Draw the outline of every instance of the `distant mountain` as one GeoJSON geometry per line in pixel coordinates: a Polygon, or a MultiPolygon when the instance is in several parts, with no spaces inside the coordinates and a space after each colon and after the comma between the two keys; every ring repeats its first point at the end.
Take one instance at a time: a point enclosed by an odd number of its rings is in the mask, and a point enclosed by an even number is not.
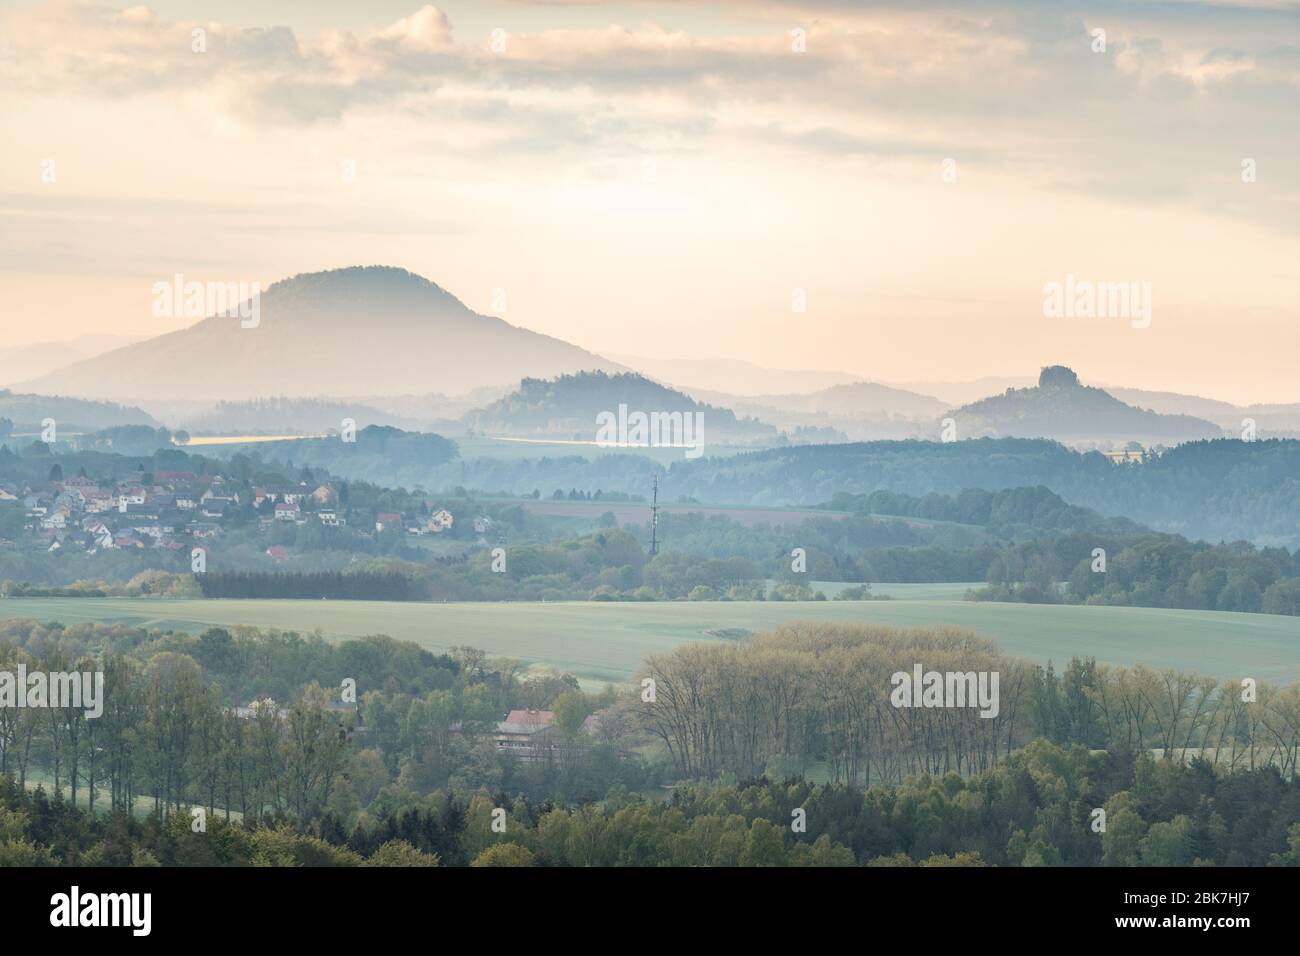
{"type": "Polygon", "coordinates": [[[1134,388],[1105,386],[1105,391],[1121,401],[1136,407],[1168,415],[1190,415],[1223,425],[1230,423],[1239,410],[1237,406],[1227,402],[1187,394],[1153,391],[1134,388]]]}
{"type": "Polygon", "coordinates": [[[822,390],[832,385],[858,382],[862,375],[839,371],[773,369],[742,360],[721,358],[697,359],[664,359],[612,354],[611,358],[646,376],[688,391],[705,388],[736,395],[749,396],[777,393],[808,393],[822,390]]]}
{"type": "Polygon", "coordinates": [[[1222,430],[1212,422],[1186,415],[1163,415],[1126,404],[1103,390],[1082,385],[1073,371],[1062,365],[1042,369],[1037,386],[1023,389],[1008,389],[1004,394],[983,399],[949,413],[957,423],[957,438],[1000,437],[1050,438],[1062,441],[1090,441],[1106,443],[1174,443],[1198,439],[1222,437],[1222,430]]]}
{"type": "Polygon", "coordinates": [[[221,402],[194,416],[182,419],[182,429],[194,434],[258,435],[317,434],[340,430],[344,419],[350,418],[358,428],[374,425],[383,425],[418,431],[420,422],[362,404],[329,398],[296,398],[274,397],[238,402],[221,402]]]}
{"type": "Polygon", "coordinates": [[[494,436],[515,437],[551,437],[591,442],[598,438],[600,415],[617,415],[622,404],[628,413],[702,414],[706,441],[775,439],[778,431],[771,425],[752,419],[739,418],[732,410],[698,402],[687,395],[634,373],[608,375],[600,371],[561,376],[553,380],[524,379],[518,390],[491,404],[466,414],[461,421],[467,429],[494,436]]]}
{"type": "Polygon", "coordinates": [[[93,431],[125,425],[141,425],[157,428],[159,423],[139,408],[116,404],[50,395],[26,394],[0,390],[0,419],[7,419],[12,423],[14,431],[20,433],[39,431],[45,419],[54,419],[57,432],[72,432],[93,431]]]}
{"type": "Polygon", "coordinates": [[[987,376],[967,381],[918,381],[888,382],[893,387],[935,397],[950,407],[955,407],[994,395],[1003,393],[1008,389],[1032,386],[1036,380],[1031,376],[987,376]]]}
{"type": "Polygon", "coordinates": [[[465,393],[454,396],[435,393],[415,395],[379,396],[361,396],[351,399],[380,410],[395,417],[422,423],[424,430],[439,430],[428,426],[437,421],[439,428],[458,420],[467,412],[488,404],[516,389],[520,384],[516,382],[482,386],[465,393]]]}
{"type": "Polygon", "coordinates": [[[1193,415],[1215,423],[1234,435],[1243,427],[1243,421],[1248,418],[1255,421],[1258,437],[1300,437],[1300,403],[1238,405],[1200,396],[1126,388],[1107,388],[1110,393],[1124,402],[1163,414],[1176,414],[1193,415]]]}
{"type": "Polygon", "coordinates": [[[836,385],[813,393],[743,396],[705,389],[686,389],[695,399],[730,408],[738,414],[757,418],[785,430],[793,441],[850,441],[931,436],[933,422],[948,406],[936,398],[871,382],[855,382],[836,385]]]}
{"type": "Polygon", "coordinates": [[[753,396],[735,396],[720,392],[692,389],[691,393],[702,399],[736,408],[740,407],[827,415],[845,418],[871,418],[902,417],[929,421],[950,406],[936,398],[873,382],[859,381],[832,386],[815,392],[803,394],[768,394],[753,396]]]}
{"type": "Polygon", "coordinates": [[[138,399],[195,398],[238,400],[266,396],[455,394],[485,385],[514,383],[528,376],[553,376],[586,369],[623,370],[617,364],[562,341],[473,312],[451,294],[426,279],[400,268],[354,267],[296,276],[273,284],[260,296],[260,323],[245,329],[238,318],[210,316],[190,327],[118,349],[32,380],[25,388],[83,396],[138,399]]]}
{"type": "Polygon", "coordinates": [[[143,336],[88,335],[66,341],[38,343],[0,348],[0,386],[42,375],[73,363],[140,340],[143,336]]]}

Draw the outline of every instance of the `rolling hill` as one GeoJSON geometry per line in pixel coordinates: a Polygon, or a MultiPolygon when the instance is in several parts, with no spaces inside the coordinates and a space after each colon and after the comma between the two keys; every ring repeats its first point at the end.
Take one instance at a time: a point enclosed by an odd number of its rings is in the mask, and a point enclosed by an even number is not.
{"type": "Polygon", "coordinates": [[[79,361],[140,340],[143,336],[100,335],[84,335],[70,340],[55,342],[46,342],[0,347],[0,386],[46,374],[79,361]]]}
{"type": "Polygon", "coordinates": [[[831,385],[858,381],[862,376],[850,372],[803,369],[776,369],[733,358],[669,359],[611,353],[610,357],[635,371],[683,390],[693,392],[702,389],[714,389],[735,395],[750,396],[775,393],[812,393],[831,385]]]}
{"type": "MultiPolygon", "coordinates": [[[[1158,530],[1213,542],[1246,539],[1260,546],[1300,547],[1300,440],[1243,441],[1226,439],[1182,443],[1143,463],[1116,464],[1097,452],[1082,453],[1050,440],[1014,438],[947,441],[892,441],[780,448],[716,459],[676,462],[660,485],[667,499],[685,495],[701,501],[770,505],[805,505],[829,501],[838,493],[868,494],[881,489],[914,496],[958,494],[969,487],[990,490],[1043,485],[1071,504],[1091,508],[1104,515],[1127,517],[1158,530]]],[[[623,491],[621,485],[595,465],[585,471],[591,486],[623,491]]],[[[543,486],[564,484],[549,475],[543,486]]]]}
{"type": "Polygon", "coordinates": [[[1194,395],[1127,388],[1107,388],[1109,393],[1126,403],[1166,415],[1191,415],[1210,421],[1226,430],[1230,434],[1238,434],[1246,418],[1255,420],[1259,437],[1300,437],[1300,403],[1286,403],[1239,405],[1194,395]]]}
{"type": "Polygon", "coordinates": [[[71,432],[96,430],[125,425],[142,425],[156,428],[160,424],[141,409],[108,402],[91,401],[55,395],[27,394],[0,390],[0,419],[7,419],[12,422],[14,431],[21,434],[39,430],[44,419],[53,418],[60,431],[71,432]]]}
{"type": "Polygon", "coordinates": [[[833,385],[815,392],[744,396],[702,389],[689,389],[691,395],[700,400],[728,407],[740,414],[754,417],[787,430],[796,441],[801,430],[813,430],[813,440],[825,441],[868,440],[889,438],[928,437],[932,431],[931,424],[948,406],[937,398],[874,382],[860,381],[833,385]]]}
{"type": "Polygon", "coordinates": [[[267,397],[241,402],[220,402],[200,413],[182,420],[182,426],[186,431],[197,434],[228,434],[239,435],[278,434],[320,434],[339,429],[344,418],[350,418],[361,428],[371,425],[387,425],[409,430],[418,430],[422,422],[397,415],[357,402],[350,402],[329,398],[308,399],[304,398],[267,397]]]}

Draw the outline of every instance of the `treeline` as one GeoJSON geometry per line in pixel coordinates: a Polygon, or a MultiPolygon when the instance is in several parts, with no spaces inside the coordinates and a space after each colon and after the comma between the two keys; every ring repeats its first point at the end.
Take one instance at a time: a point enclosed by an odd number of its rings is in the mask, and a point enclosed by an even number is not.
{"type": "Polygon", "coordinates": [[[621,529],[610,528],[552,544],[521,544],[496,555],[491,548],[479,548],[464,556],[416,562],[385,561],[373,570],[316,573],[211,571],[195,576],[206,597],[241,598],[317,598],[456,601],[563,600],[642,601],[693,599],[761,600],[768,595],[764,579],[789,564],[789,558],[757,562],[739,558],[709,559],[676,554],[648,555],[637,534],[621,529]]]}
{"type": "Polygon", "coordinates": [[[1214,545],[1188,541],[1178,536],[1150,534],[1133,539],[1070,535],[1047,541],[1021,544],[1001,550],[990,564],[986,578],[989,587],[972,592],[972,599],[1040,603],[1076,603],[1268,613],[1292,615],[1300,614],[1300,552],[1293,554],[1282,548],[1257,548],[1245,542],[1214,545]]]}
{"type": "Polygon", "coordinates": [[[194,575],[204,598],[268,599],[273,598],[405,601],[427,599],[428,591],[417,579],[399,572],[374,572],[359,571],[302,573],[290,572],[210,572],[194,575]]]}
{"type": "Polygon", "coordinates": [[[31,793],[0,777],[0,865],[419,866],[956,866],[1300,866],[1300,782],[1283,779],[1273,767],[1222,774],[1201,760],[1184,766],[1141,755],[1098,753],[1039,740],[977,776],[919,777],[897,788],[818,784],[799,778],[689,783],[675,788],[671,801],[653,801],[616,786],[600,801],[571,806],[456,791],[438,792],[418,806],[386,807],[349,829],[330,814],[312,826],[262,825],[210,819],[206,832],[195,833],[187,815],[141,820],[122,814],[91,816],[40,790],[31,793]],[[493,811],[506,810],[504,833],[492,829],[493,811]],[[1105,829],[1094,829],[1098,810],[1105,813],[1105,829]]]}
{"type": "Polygon", "coordinates": [[[1167,670],[1111,668],[1090,662],[1073,662],[1061,682],[1049,671],[999,655],[994,644],[957,629],[901,630],[878,626],[796,623],[741,643],[687,645],[648,660],[644,675],[654,681],[656,699],[643,712],[647,731],[662,741],[683,777],[799,773],[816,764],[824,765],[832,780],[854,784],[899,783],[915,774],[976,773],[997,765],[1006,754],[1039,736],[1121,752],[1158,749],[1165,759],[1182,763],[1198,755],[1227,768],[1274,766],[1287,778],[1295,776],[1300,748],[1300,686],[1276,687],[1167,670]],[[911,674],[918,664],[926,672],[998,676],[995,709],[974,707],[968,689],[965,706],[897,706],[892,697],[893,674],[911,674]]]}
{"type": "MultiPolygon", "coordinates": [[[[968,487],[995,490],[1043,485],[1070,503],[1110,515],[1123,515],[1153,529],[1211,541],[1247,539],[1261,544],[1300,548],[1300,531],[1294,519],[1300,511],[1300,440],[1239,441],[1225,439],[1184,443],[1142,464],[1116,465],[1099,453],[1079,453],[1052,441],[1037,439],[980,439],[949,442],[885,441],[796,447],[675,463],[661,483],[661,493],[673,498],[685,494],[703,501],[772,504],[827,502],[838,492],[868,494],[883,488],[911,496],[956,495],[968,487]]],[[[616,487],[594,466],[577,488],[596,482],[604,488],[616,487]]],[[[549,480],[545,486],[571,482],[549,480]]]]}
{"type": "Polygon", "coordinates": [[[318,635],[211,628],[199,636],[153,632],[123,626],[5,623],[0,631],[0,672],[100,671],[104,674],[103,714],[87,718],[84,707],[0,708],[0,774],[12,773],[23,786],[38,782],[100,811],[149,812],[162,820],[191,806],[228,819],[313,823],[330,814],[351,826],[374,807],[406,805],[443,786],[502,788],[540,798],[597,799],[615,782],[639,788],[657,785],[662,762],[630,759],[634,723],[615,706],[614,695],[584,695],[573,676],[544,671],[526,673],[521,661],[493,660],[471,647],[436,656],[410,643],[379,636],[329,645],[318,635]],[[497,724],[511,709],[553,710],[557,724],[532,761],[499,751],[492,738],[497,724]]]}
{"type": "Polygon", "coordinates": [[[108,596],[108,590],[103,587],[98,587],[84,583],[66,587],[42,587],[6,580],[0,583],[0,598],[53,597],[82,597],[101,598],[108,596]]]}
{"type": "Polygon", "coordinates": [[[192,816],[178,812],[164,819],[153,816],[143,819],[125,812],[94,814],[79,809],[56,791],[51,798],[41,786],[29,791],[10,775],[0,775],[0,867],[58,867],[258,866],[263,867],[336,866],[439,866],[438,854],[422,852],[404,840],[392,839],[376,844],[366,856],[302,832],[283,821],[271,824],[250,821],[243,825],[215,817],[196,832],[192,816]]]}
{"type": "MultiPolygon", "coordinates": [[[[13,392],[8,389],[0,389],[0,422],[8,420],[11,426],[26,431],[40,432],[44,419],[53,418],[57,421],[59,431],[73,433],[81,431],[108,428],[119,425],[145,425],[156,427],[158,423],[142,410],[133,406],[125,406],[106,401],[96,401],[67,397],[13,392]]],[[[9,433],[0,426],[0,437],[6,437],[9,433]]]]}
{"type": "Polygon", "coordinates": [[[833,510],[947,521],[986,527],[1005,537],[1035,532],[1092,532],[1116,535],[1141,533],[1145,528],[1126,518],[1107,518],[1090,509],[1071,505],[1042,485],[1034,487],[1019,487],[991,491],[967,487],[956,495],[942,495],[932,492],[923,496],[915,496],[882,489],[868,494],[836,493],[825,507],[833,510]]]}
{"type": "MultiPolygon", "coordinates": [[[[28,619],[0,620],[0,670],[19,661],[94,660],[128,657],[144,668],[161,655],[190,659],[199,667],[204,683],[219,687],[223,704],[233,705],[267,697],[286,702],[310,681],[337,689],[345,678],[355,679],[360,693],[376,690],[417,695],[452,686],[463,668],[457,657],[432,653],[414,644],[382,635],[332,642],[319,635],[244,627],[207,629],[199,634],[153,630],[120,623],[44,624],[28,619]]],[[[477,678],[490,682],[495,669],[475,664],[477,678]]],[[[514,698],[495,702],[514,705],[514,698]]]]}
{"type": "Polygon", "coordinates": [[[645,727],[668,750],[680,775],[689,778],[731,773],[741,777],[803,772],[816,763],[824,763],[832,779],[849,783],[900,782],[915,774],[976,773],[996,765],[1000,757],[1027,739],[1026,692],[1033,682],[1032,666],[1001,657],[993,643],[953,628],[901,630],[879,626],[796,624],[735,644],[691,644],[648,660],[644,675],[654,682],[655,701],[645,706],[645,727]],[[900,671],[910,676],[917,662],[927,671],[999,674],[996,706],[988,717],[973,705],[961,708],[896,707],[891,704],[891,676],[900,671]]]}

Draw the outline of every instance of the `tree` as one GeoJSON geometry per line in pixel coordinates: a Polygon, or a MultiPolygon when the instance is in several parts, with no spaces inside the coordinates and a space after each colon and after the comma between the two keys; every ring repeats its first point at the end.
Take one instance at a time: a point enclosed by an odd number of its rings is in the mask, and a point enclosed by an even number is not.
{"type": "Polygon", "coordinates": [[[752,822],[741,857],[741,866],[750,867],[777,867],[786,865],[787,857],[782,835],[775,825],[768,821],[760,818],[752,822]]]}
{"type": "Polygon", "coordinates": [[[1139,849],[1146,826],[1136,808],[1137,801],[1129,791],[1123,791],[1111,797],[1104,805],[1106,816],[1106,829],[1101,835],[1103,851],[1102,856],[1102,866],[1137,866],[1139,861],[1139,849]]]}
{"type": "Polygon", "coordinates": [[[439,859],[437,854],[421,852],[405,840],[392,840],[385,843],[369,857],[365,865],[373,867],[439,867],[439,859]]]}
{"type": "Polygon", "coordinates": [[[1191,865],[1194,857],[1193,848],[1193,822],[1189,817],[1179,814],[1170,821],[1154,823],[1138,846],[1142,863],[1148,866],[1173,867],[1183,867],[1191,865]]]}
{"type": "Polygon", "coordinates": [[[590,702],[582,692],[568,692],[560,695],[554,702],[551,708],[554,714],[554,726],[563,736],[570,739],[576,737],[581,730],[584,722],[591,712],[590,702]]]}
{"type": "Polygon", "coordinates": [[[501,843],[485,849],[470,865],[474,867],[531,867],[534,863],[534,854],[527,848],[514,843],[501,843]]]}

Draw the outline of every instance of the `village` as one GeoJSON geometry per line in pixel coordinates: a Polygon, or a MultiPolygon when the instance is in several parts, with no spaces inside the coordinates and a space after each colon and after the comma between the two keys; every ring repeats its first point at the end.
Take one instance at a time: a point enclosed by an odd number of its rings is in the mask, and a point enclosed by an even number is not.
{"type": "MultiPolygon", "coordinates": [[[[55,469],[46,483],[39,485],[0,484],[0,502],[20,503],[24,516],[23,535],[0,536],[0,548],[54,552],[73,549],[92,554],[115,550],[157,550],[180,553],[236,528],[270,533],[279,525],[303,526],[316,525],[323,529],[350,529],[354,536],[373,538],[385,533],[417,537],[449,534],[455,525],[455,517],[447,508],[419,509],[420,513],[364,512],[341,503],[339,489],[330,483],[301,483],[272,487],[251,486],[217,475],[203,475],[185,471],[161,471],[124,481],[98,481],[83,474],[64,479],[55,469]]],[[[480,514],[470,521],[475,536],[484,544],[495,529],[491,518],[480,514]]],[[[284,544],[270,544],[264,552],[278,562],[289,556],[284,544]]]]}

